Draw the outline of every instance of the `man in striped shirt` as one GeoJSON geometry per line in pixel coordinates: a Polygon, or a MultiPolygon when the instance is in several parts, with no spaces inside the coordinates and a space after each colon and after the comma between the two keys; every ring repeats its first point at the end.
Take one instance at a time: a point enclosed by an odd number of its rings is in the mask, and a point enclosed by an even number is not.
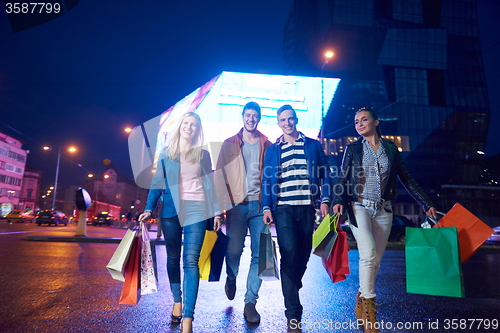
{"type": "Polygon", "coordinates": [[[332,196],[332,175],[325,155],[319,142],[303,135],[296,127],[298,120],[295,110],[289,105],[284,105],[277,110],[278,125],[282,130],[283,134],[277,141],[266,150],[262,180],[262,206],[264,223],[268,224],[275,222],[278,241],[281,258],[281,280],[289,332],[295,332],[299,331],[303,309],[299,297],[299,290],[302,286],[302,280],[312,248],[312,236],[315,218],[315,207],[319,205],[322,217],[328,213],[332,196]]]}

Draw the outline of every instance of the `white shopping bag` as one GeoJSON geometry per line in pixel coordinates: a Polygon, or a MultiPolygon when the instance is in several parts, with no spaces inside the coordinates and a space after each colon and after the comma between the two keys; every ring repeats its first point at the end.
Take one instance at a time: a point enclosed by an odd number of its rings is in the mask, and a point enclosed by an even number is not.
{"type": "Polygon", "coordinates": [[[129,229],[127,231],[106,267],[114,279],[124,282],[125,281],[124,274],[124,269],[129,257],[132,246],[133,240],[136,235],[136,232],[129,229]]]}
{"type": "Polygon", "coordinates": [[[150,236],[145,223],[141,223],[142,241],[141,257],[140,276],[140,290],[141,295],[144,295],[157,292],[158,291],[157,284],[157,271],[156,258],[155,243],[150,240],[150,236]]]}

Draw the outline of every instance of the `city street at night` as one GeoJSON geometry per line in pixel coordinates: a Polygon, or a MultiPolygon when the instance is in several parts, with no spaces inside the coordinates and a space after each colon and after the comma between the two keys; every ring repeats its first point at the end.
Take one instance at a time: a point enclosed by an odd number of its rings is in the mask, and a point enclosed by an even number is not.
{"type": "MultiPolygon", "coordinates": [[[[500,0],[404,0],[148,1],[65,0],[45,2],[4,1],[0,19],[0,211],[0,333],[65,332],[279,333],[284,332],[500,332],[500,145],[496,136],[500,121],[500,19],[500,0]],[[113,278],[106,267],[127,231],[145,221],[156,253],[158,288],[132,305],[119,305],[121,296],[137,290],[113,278]],[[201,280],[194,308],[198,272],[206,273],[202,254],[207,257],[216,235],[205,232],[205,223],[226,232],[229,245],[218,241],[220,278],[217,282],[201,280]],[[265,220],[277,245],[275,259],[270,244],[256,241],[265,220]],[[332,271],[348,261],[350,272],[340,283],[332,271]],[[256,277],[256,251],[270,276],[256,277]],[[348,234],[341,261],[338,255],[340,230],[348,234]],[[307,259],[314,221],[318,222],[312,252],[307,259]],[[283,276],[277,274],[272,259],[283,260],[283,276]],[[181,250],[186,259],[176,266],[181,250]],[[163,224],[166,238],[156,224],[163,224]]],[[[128,283],[142,265],[143,292],[154,283],[150,257],[126,247],[121,264],[127,265],[128,283]]]]}
{"type": "MultiPolygon", "coordinates": [[[[112,279],[105,267],[117,246],[116,241],[125,234],[126,229],[103,226],[88,226],[86,241],[38,241],[33,239],[49,239],[56,236],[72,239],[76,232],[76,224],[71,223],[67,226],[38,226],[34,223],[9,223],[0,219],[0,252],[3,266],[0,272],[2,282],[0,312],[1,332],[180,332],[180,326],[171,326],[170,322],[173,300],[169,289],[165,265],[166,257],[164,244],[157,245],[159,293],[141,296],[138,305],[118,305],[122,283],[112,279]],[[99,243],[90,242],[94,236],[110,241],[99,243]]],[[[404,250],[388,250],[384,257],[376,285],[379,322],[383,324],[381,332],[493,332],[500,319],[500,286],[497,281],[500,258],[498,247],[481,248],[463,267],[466,298],[439,297],[406,293],[404,250]]],[[[280,281],[263,281],[257,308],[263,318],[259,326],[247,326],[243,317],[243,299],[250,256],[247,246],[242,257],[235,300],[229,302],[224,293],[225,271],[220,282],[201,281],[193,326],[195,332],[287,332],[280,281]]],[[[361,332],[355,328],[354,303],[358,280],[357,251],[352,249],[349,255],[351,272],[346,281],[333,284],[323,268],[319,257],[311,255],[301,292],[301,300],[304,307],[303,332],[361,332]]],[[[156,238],[155,225],[151,230],[152,239],[156,238]]]]}

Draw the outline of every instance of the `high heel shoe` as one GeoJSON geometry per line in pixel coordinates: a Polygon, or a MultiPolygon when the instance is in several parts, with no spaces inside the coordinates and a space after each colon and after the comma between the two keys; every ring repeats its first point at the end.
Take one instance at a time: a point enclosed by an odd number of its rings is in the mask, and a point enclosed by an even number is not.
{"type": "Polygon", "coordinates": [[[174,303],[174,308],[172,309],[171,320],[172,323],[176,323],[176,324],[180,323],[182,319],[182,315],[178,316],[177,316],[173,314],[174,312],[175,305],[174,303]]]}
{"type": "Polygon", "coordinates": [[[182,319],[182,315],[180,316],[176,316],[172,314],[171,315],[171,322],[174,323],[180,323],[182,319]]]}

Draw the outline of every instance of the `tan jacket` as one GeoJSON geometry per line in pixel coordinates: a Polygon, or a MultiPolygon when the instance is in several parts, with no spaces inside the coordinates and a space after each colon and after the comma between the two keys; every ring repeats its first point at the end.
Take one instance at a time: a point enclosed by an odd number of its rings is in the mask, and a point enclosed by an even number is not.
{"type": "MultiPolygon", "coordinates": [[[[237,134],[225,140],[221,148],[218,158],[215,175],[215,185],[220,206],[222,210],[227,210],[239,203],[243,202],[247,194],[245,167],[242,152],[243,139],[242,134],[244,129],[242,128],[237,134]]],[[[271,144],[267,137],[257,130],[260,140],[260,146],[259,167],[262,175],[262,169],[265,151],[271,144]]]]}

